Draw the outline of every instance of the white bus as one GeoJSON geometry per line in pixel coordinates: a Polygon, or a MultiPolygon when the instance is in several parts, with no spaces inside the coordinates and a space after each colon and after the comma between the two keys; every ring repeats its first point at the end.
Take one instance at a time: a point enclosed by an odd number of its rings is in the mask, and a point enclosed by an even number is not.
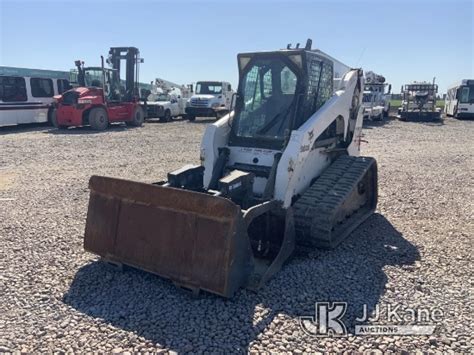
{"type": "Polygon", "coordinates": [[[453,85],[448,89],[445,101],[445,106],[444,111],[446,115],[458,118],[474,118],[474,79],[465,79],[453,85]]]}
{"type": "Polygon", "coordinates": [[[69,72],[9,67],[0,66],[0,127],[21,124],[47,122],[49,119],[49,110],[54,96],[62,93],[70,88],[69,77],[69,72]]]}

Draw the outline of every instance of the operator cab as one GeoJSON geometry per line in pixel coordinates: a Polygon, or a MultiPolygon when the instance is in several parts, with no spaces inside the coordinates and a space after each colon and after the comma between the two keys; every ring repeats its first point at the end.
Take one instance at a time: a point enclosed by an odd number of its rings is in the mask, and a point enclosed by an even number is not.
{"type": "Polygon", "coordinates": [[[298,128],[332,96],[333,90],[333,66],[332,62],[313,51],[304,49],[290,49],[271,52],[238,54],[239,74],[239,84],[229,145],[254,147],[281,150],[289,138],[291,131],[298,128]]]}
{"type": "MultiPolygon", "coordinates": [[[[104,79],[104,73],[100,67],[86,67],[88,68],[84,68],[84,81],[85,87],[102,87],[103,77],[104,79]]],[[[107,76],[108,76],[106,71],[106,82],[107,80],[107,76]]]]}
{"type": "Polygon", "coordinates": [[[84,69],[85,83],[85,87],[103,87],[105,91],[104,94],[108,101],[121,101],[121,98],[124,94],[124,87],[120,85],[120,83],[116,74],[117,70],[106,68],[103,69],[99,67],[89,67],[84,69]],[[105,85],[102,84],[105,77],[105,85]]]}
{"type": "Polygon", "coordinates": [[[120,100],[120,96],[123,94],[124,90],[116,80],[115,69],[96,67],[84,67],[77,70],[72,70],[70,75],[71,79],[71,82],[74,86],[87,87],[104,88],[107,99],[111,101],[116,101],[120,100]],[[104,77],[105,79],[105,85],[103,85],[104,77]]]}

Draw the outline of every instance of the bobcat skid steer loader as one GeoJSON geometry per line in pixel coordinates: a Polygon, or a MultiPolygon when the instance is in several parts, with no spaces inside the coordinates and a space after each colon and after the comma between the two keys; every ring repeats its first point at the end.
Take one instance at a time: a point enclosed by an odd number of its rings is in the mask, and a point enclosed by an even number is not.
{"type": "Polygon", "coordinates": [[[196,292],[203,290],[229,298],[241,287],[256,289],[277,272],[298,246],[305,248],[333,248],[374,212],[377,201],[377,168],[374,158],[359,157],[362,117],[361,102],[364,84],[362,69],[353,69],[344,75],[337,90],[333,91],[333,62],[312,49],[309,40],[306,47],[265,52],[238,54],[239,78],[238,92],[233,96],[233,111],[207,127],[201,145],[201,166],[189,165],[168,174],[168,181],[152,184],[95,176],[90,179],[90,199],[86,225],[84,248],[111,263],[139,268],[172,280],[177,285],[196,292]]]}

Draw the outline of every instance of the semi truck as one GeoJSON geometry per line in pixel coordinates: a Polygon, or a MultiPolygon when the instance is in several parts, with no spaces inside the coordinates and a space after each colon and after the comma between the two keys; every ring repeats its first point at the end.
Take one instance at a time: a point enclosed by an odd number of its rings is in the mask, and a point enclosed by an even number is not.
{"type": "Polygon", "coordinates": [[[365,81],[362,105],[363,109],[363,117],[367,120],[382,120],[389,116],[391,92],[391,84],[386,83],[386,79],[381,75],[376,74],[369,70],[365,75],[365,81]]]}
{"type": "Polygon", "coordinates": [[[405,85],[401,88],[402,98],[401,106],[398,110],[398,118],[403,121],[411,120],[414,121],[433,121],[441,119],[441,109],[436,107],[437,94],[438,90],[438,86],[435,82],[435,78],[434,77],[432,83],[424,81],[422,82],[414,82],[405,85]]]}
{"type": "Polygon", "coordinates": [[[229,82],[221,81],[198,81],[195,86],[195,92],[188,101],[185,110],[188,120],[193,122],[198,117],[214,117],[218,119],[222,117],[229,112],[232,99],[234,92],[229,82]]]}

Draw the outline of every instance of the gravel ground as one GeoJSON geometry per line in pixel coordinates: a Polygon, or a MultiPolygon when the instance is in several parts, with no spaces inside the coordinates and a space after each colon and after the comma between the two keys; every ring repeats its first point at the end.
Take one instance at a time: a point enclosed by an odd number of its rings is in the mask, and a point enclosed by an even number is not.
{"type": "MultiPolygon", "coordinates": [[[[379,168],[379,210],[353,233],[349,239],[334,251],[317,251],[306,257],[295,257],[258,293],[242,290],[231,301],[207,294],[194,298],[161,278],[135,270],[120,272],[98,262],[96,257],[83,251],[82,244],[88,197],[88,179],[93,173],[150,182],[165,178],[165,173],[188,163],[198,163],[200,141],[206,122],[147,123],[144,127],[135,129],[118,126],[99,134],[82,127],[61,132],[42,126],[0,129],[0,280],[1,290],[0,317],[0,351],[44,352],[103,351],[169,351],[186,352],[241,351],[308,352],[377,350],[382,351],[473,352],[472,292],[473,200],[472,179],[474,122],[445,119],[444,124],[390,122],[366,127],[363,154],[377,157],[379,168]],[[363,303],[371,311],[397,305],[403,310],[410,308],[437,308],[444,312],[433,336],[354,336],[355,317],[361,315],[363,303]],[[348,309],[344,319],[350,334],[342,338],[320,338],[304,334],[298,322],[299,317],[313,315],[317,301],[348,301],[348,309]]],[[[387,315],[382,314],[381,319],[372,323],[387,324],[387,315]]],[[[397,324],[410,324],[408,317],[397,324]]]]}

